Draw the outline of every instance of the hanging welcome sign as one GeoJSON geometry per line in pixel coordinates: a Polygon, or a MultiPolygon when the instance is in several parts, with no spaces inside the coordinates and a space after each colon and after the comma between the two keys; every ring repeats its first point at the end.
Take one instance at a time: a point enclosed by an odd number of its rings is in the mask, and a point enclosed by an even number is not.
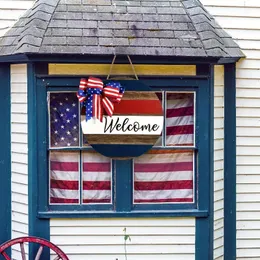
{"type": "Polygon", "coordinates": [[[148,91],[151,89],[139,81],[135,81],[110,82],[112,81],[104,82],[97,78],[90,77],[87,79],[81,79],[78,94],[78,100],[83,104],[82,115],[82,120],[81,124],[83,133],[86,135],[88,143],[98,152],[109,157],[123,158],[136,157],[141,155],[153,147],[160,136],[163,128],[163,116],[162,105],[155,92],[148,91]],[[133,90],[138,88],[138,92],[133,90]]]}

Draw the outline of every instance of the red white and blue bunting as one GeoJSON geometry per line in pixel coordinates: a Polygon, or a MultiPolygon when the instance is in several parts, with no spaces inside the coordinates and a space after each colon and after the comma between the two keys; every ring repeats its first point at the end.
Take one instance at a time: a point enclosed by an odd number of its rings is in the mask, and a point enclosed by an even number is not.
{"type": "Polygon", "coordinates": [[[89,119],[95,118],[102,122],[103,120],[104,111],[111,117],[114,112],[114,103],[120,103],[121,100],[125,91],[121,84],[117,82],[111,82],[104,84],[102,80],[98,78],[90,77],[88,79],[84,78],[81,79],[79,89],[77,95],[79,101],[82,105],[86,107],[86,121],[91,120],[89,119]]]}

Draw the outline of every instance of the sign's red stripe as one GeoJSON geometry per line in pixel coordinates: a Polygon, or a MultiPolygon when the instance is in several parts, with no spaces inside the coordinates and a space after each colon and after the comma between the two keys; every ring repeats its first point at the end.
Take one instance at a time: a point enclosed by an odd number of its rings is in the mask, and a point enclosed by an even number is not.
{"type": "Polygon", "coordinates": [[[73,190],[78,190],[79,188],[79,183],[78,181],[58,180],[51,179],[50,187],[56,189],[73,190]]]}
{"type": "Polygon", "coordinates": [[[79,165],[79,163],[77,162],[58,162],[52,161],[50,162],[51,166],[50,164],[50,169],[53,171],[66,171],[64,172],[73,171],[78,171],[79,165]]]}
{"type": "Polygon", "coordinates": [[[167,127],[166,131],[167,135],[167,136],[172,135],[177,135],[190,134],[194,134],[194,126],[192,125],[182,125],[178,126],[173,126],[167,127]]]}
{"type": "Polygon", "coordinates": [[[111,182],[109,181],[84,181],[83,184],[83,190],[111,190],[111,182]]]}
{"type": "Polygon", "coordinates": [[[173,202],[193,202],[193,198],[176,198],[174,199],[149,199],[151,200],[147,199],[135,199],[134,202],[137,203],[158,203],[173,202]]]}
{"type": "Polygon", "coordinates": [[[174,181],[156,182],[135,182],[134,186],[135,190],[152,190],[150,191],[157,190],[171,190],[188,189],[192,189],[193,187],[193,181],[189,180],[185,180],[183,181],[174,181]]]}
{"type": "Polygon", "coordinates": [[[140,164],[135,164],[135,172],[144,172],[149,174],[149,172],[166,172],[191,171],[193,170],[193,162],[175,162],[171,163],[158,163],[140,164]]]}
{"type": "Polygon", "coordinates": [[[83,171],[86,172],[110,172],[111,170],[111,168],[110,163],[97,163],[85,162],[83,165],[83,171]]]}
{"type": "Polygon", "coordinates": [[[75,203],[73,204],[78,203],[79,203],[79,200],[77,199],[68,199],[53,197],[50,198],[50,203],[57,203],[70,204],[75,203]]]}
{"type": "Polygon", "coordinates": [[[157,100],[122,100],[119,104],[115,104],[115,108],[114,113],[116,115],[122,114],[123,115],[131,114],[132,115],[162,115],[162,107],[161,103],[157,100]]]}

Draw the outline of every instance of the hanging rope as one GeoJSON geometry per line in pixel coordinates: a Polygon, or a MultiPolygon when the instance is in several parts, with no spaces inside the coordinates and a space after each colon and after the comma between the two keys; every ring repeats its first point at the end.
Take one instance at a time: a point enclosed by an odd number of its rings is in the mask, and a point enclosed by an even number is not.
{"type": "MultiPolygon", "coordinates": [[[[129,55],[127,55],[127,56],[129,63],[130,64],[136,80],[139,80],[138,76],[135,69],[131,59],[129,55]]],[[[110,66],[109,75],[108,73],[107,80],[111,79],[110,78],[110,76],[112,72],[115,61],[117,56],[115,54],[112,61],[112,62],[110,66]]]]}

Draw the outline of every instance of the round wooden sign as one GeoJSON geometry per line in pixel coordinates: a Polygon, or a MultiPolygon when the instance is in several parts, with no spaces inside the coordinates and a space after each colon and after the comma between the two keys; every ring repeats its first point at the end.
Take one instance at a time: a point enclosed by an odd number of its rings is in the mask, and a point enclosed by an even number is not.
{"type": "Polygon", "coordinates": [[[161,102],[155,92],[152,92],[150,88],[138,81],[126,81],[120,83],[126,90],[120,103],[114,105],[114,112],[112,117],[104,114],[102,122],[96,119],[93,119],[86,121],[85,116],[82,116],[82,124],[81,122],[83,132],[86,136],[88,142],[96,151],[105,156],[113,158],[123,159],[137,157],[143,154],[153,147],[156,142],[160,138],[163,127],[163,111],[161,102]],[[133,89],[139,89],[137,91],[133,89]]]}

